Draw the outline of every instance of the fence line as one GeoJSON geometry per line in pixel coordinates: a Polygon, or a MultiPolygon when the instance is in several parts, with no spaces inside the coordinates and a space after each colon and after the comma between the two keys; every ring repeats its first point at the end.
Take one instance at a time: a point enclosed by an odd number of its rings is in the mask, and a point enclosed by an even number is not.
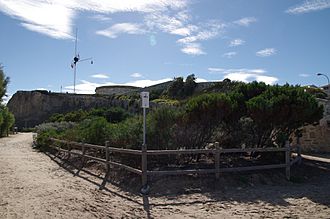
{"type": "Polygon", "coordinates": [[[50,138],[52,143],[50,147],[62,152],[66,152],[70,155],[71,154],[77,155],[83,158],[81,167],[78,170],[76,174],[79,174],[80,170],[84,167],[87,158],[97,161],[106,165],[106,171],[104,179],[100,187],[100,189],[104,188],[111,170],[110,164],[142,176],[142,186],[146,188],[148,181],[148,176],[159,175],[172,175],[195,174],[215,174],[215,178],[218,179],[221,173],[243,171],[260,170],[281,168],[285,168],[285,173],[287,180],[290,180],[291,166],[296,163],[300,164],[302,159],[301,154],[301,147],[298,145],[292,148],[287,140],[284,148],[266,148],[224,149],[220,148],[218,142],[215,143],[215,149],[193,149],[171,150],[142,150],[136,150],[110,147],[108,142],[106,142],[105,146],[81,143],[50,138]],[[147,170],[147,156],[170,155],[174,155],[189,154],[213,154],[215,160],[213,169],[200,169],[178,170],[147,170]],[[250,153],[252,152],[285,152],[285,162],[280,164],[261,165],[244,167],[236,167],[220,168],[220,158],[221,154],[232,153],[250,153]],[[110,153],[141,155],[141,170],[121,163],[115,162],[110,160],[110,153]],[[94,156],[87,155],[85,151],[89,148],[96,149],[105,151],[106,159],[104,159],[94,156]],[[294,150],[296,150],[297,156],[293,159],[290,158],[294,150]],[[67,150],[57,145],[59,144],[63,144],[67,146],[67,150]],[[72,151],[73,148],[77,149],[81,149],[82,153],[72,151]]]}

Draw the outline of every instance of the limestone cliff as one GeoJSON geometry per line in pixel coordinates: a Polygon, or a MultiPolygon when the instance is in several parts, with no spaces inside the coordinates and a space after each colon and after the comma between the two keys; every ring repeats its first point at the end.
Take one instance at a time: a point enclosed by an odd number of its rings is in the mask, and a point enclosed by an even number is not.
{"type": "Polygon", "coordinates": [[[7,105],[10,111],[14,114],[16,121],[16,126],[20,128],[27,127],[32,127],[43,122],[49,118],[52,114],[57,113],[64,113],[76,110],[81,109],[85,110],[98,107],[104,107],[119,106],[124,108],[132,112],[136,112],[138,109],[138,103],[134,102],[130,102],[127,100],[118,100],[112,96],[92,95],[73,94],[57,93],[52,93],[45,91],[17,91],[10,100],[7,105]]]}

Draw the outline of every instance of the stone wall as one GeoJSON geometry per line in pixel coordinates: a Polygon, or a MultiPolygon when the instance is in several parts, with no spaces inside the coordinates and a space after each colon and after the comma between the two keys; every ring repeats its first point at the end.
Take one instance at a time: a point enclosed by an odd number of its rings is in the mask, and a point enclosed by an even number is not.
{"type": "Polygon", "coordinates": [[[330,100],[321,100],[320,98],[319,102],[324,106],[324,116],[322,120],[321,118],[319,125],[311,125],[303,127],[303,135],[300,141],[302,148],[303,151],[308,152],[330,152],[330,100]]]}
{"type": "Polygon", "coordinates": [[[7,105],[10,111],[15,115],[16,125],[19,129],[33,127],[47,120],[52,115],[56,113],[65,113],[81,109],[86,110],[93,108],[106,107],[118,106],[128,110],[133,113],[139,111],[138,102],[130,102],[127,100],[120,100],[111,96],[93,95],[72,94],[56,93],[52,93],[45,91],[17,91],[9,101],[7,105]]]}
{"type": "Polygon", "coordinates": [[[95,93],[97,94],[106,95],[119,95],[135,91],[139,89],[138,87],[128,86],[101,86],[103,87],[98,87],[95,89],[95,93]]]}

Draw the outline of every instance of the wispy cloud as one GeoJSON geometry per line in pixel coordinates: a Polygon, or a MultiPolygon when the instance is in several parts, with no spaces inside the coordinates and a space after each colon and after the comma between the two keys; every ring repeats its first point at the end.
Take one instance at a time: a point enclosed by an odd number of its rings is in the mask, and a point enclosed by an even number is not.
{"type": "Polygon", "coordinates": [[[196,56],[197,55],[201,55],[206,54],[201,47],[201,45],[197,43],[186,43],[184,47],[180,50],[184,53],[189,54],[187,55],[192,55],[196,56]]]}
{"type": "Polygon", "coordinates": [[[306,77],[304,78],[309,77],[310,77],[310,74],[307,74],[303,73],[298,75],[301,77],[306,77]]]}
{"type": "Polygon", "coordinates": [[[12,17],[21,21],[22,26],[32,31],[38,32],[57,39],[68,39],[72,38],[72,31],[73,21],[78,11],[83,11],[94,12],[97,14],[108,14],[122,12],[130,12],[153,13],[161,11],[178,10],[187,6],[188,2],[187,0],[169,0],[165,1],[153,0],[143,1],[145,0],[133,1],[129,0],[115,1],[106,1],[84,0],[77,1],[75,0],[70,1],[48,0],[24,0],[16,1],[0,0],[0,11],[12,17]]]}
{"type": "Polygon", "coordinates": [[[221,68],[209,67],[208,70],[210,73],[223,73],[226,69],[221,68]]]}
{"type": "Polygon", "coordinates": [[[247,27],[252,23],[256,22],[258,20],[254,17],[244,17],[246,18],[242,18],[233,22],[233,23],[238,25],[247,27]]]}
{"type": "Polygon", "coordinates": [[[256,55],[260,57],[266,57],[270,56],[275,55],[277,51],[276,50],[275,48],[266,48],[262,50],[256,52],[256,55]]]}
{"type": "Polygon", "coordinates": [[[265,69],[258,68],[254,69],[241,68],[237,69],[229,69],[219,68],[211,67],[207,70],[211,73],[220,73],[224,74],[237,73],[244,73],[259,74],[263,74],[267,72],[265,69]]]}
{"type": "Polygon", "coordinates": [[[97,14],[90,17],[90,18],[98,21],[105,22],[113,20],[108,16],[101,14],[97,14]]]}
{"type": "Polygon", "coordinates": [[[321,10],[325,9],[330,8],[330,0],[307,0],[309,1],[304,1],[303,3],[292,7],[286,10],[286,13],[293,14],[299,14],[312,12],[321,10]]]}
{"type": "Polygon", "coordinates": [[[272,76],[264,75],[267,71],[263,69],[248,69],[244,68],[238,69],[230,69],[216,68],[212,67],[207,70],[211,73],[218,73],[223,74],[223,79],[227,78],[234,81],[250,82],[253,81],[265,82],[267,84],[273,84],[277,82],[278,78],[272,76]]]}
{"type": "Polygon", "coordinates": [[[134,78],[138,78],[142,77],[142,74],[141,74],[137,72],[136,73],[132,73],[130,76],[134,78]]]}
{"type": "Polygon", "coordinates": [[[58,39],[67,39],[71,37],[72,22],[75,16],[75,10],[62,3],[48,1],[36,0],[8,1],[4,0],[0,0],[0,10],[6,14],[14,18],[22,21],[21,25],[29,30],[44,34],[52,37],[58,39]]]}
{"type": "Polygon", "coordinates": [[[106,79],[110,77],[106,74],[95,74],[90,77],[101,79],[106,79]]]}
{"type": "Polygon", "coordinates": [[[183,10],[173,14],[168,14],[171,12],[160,12],[148,14],[145,16],[144,21],[145,25],[151,30],[153,30],[157,29],[162,31],[163,32],[175,35],[183,36],[187,36],[189,35],[198,28],[197,26],[189,24],[190,18],[189,13],[185,10],[183,10]]]}
{"type": "Polygon", "coordinates": [[[229,45],[230,47],[234,47],[242,45],[246,42],[245,41],[241,39],[234,39],[230,41],[229,45]]]}
{"type": "Polygon", "coordinates": [[[228,53],[224,53],[222,56],[226,58],[231,58],[237,55],[237,52],[226,52],[228,53]]]}
{"type": "Polygon", "coordinates": [[[123,33],[130,34],[143,34],[146,32],[141,25],[133,23],[118,23],[104,30],[100,30],[96,32],[97,34],[112,38],[116,38],[119,35],[123,33]]]}

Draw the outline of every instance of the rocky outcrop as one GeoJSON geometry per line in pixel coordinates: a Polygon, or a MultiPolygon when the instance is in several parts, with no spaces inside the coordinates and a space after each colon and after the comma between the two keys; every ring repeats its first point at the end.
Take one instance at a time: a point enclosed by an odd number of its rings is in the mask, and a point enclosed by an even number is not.
{"type": "Polygon", "coordinates": [[[45,91],[17,91],[9,101],[7,105],[10,111],[15,115],[16,125],[19,129],[33,127],[47,120],[49,117],[55,113],[65,113],[80,109],[87,110],[93,108],[103,107],[120,106],[132,112],[136,112],[139,110],[138,106],[138,102],[134,102],[126,100],[120,100],[112,96],[72,94],[58,93],[53,93],[45,91]]]}

